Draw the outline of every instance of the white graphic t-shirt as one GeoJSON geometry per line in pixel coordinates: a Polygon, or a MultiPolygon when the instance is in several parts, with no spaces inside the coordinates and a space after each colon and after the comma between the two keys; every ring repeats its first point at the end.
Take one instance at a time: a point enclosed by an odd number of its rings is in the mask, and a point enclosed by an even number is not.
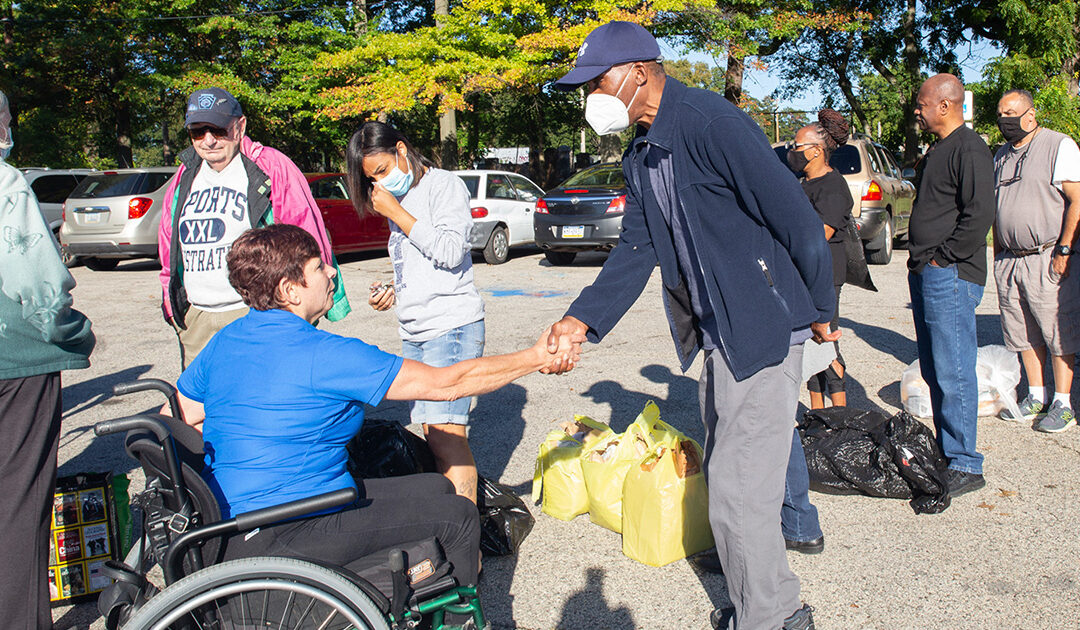
{"type": "Polygon", "coordinates": [[[183,261],[183,282],[189,303],[201,309],[209,311],[226,311],[244,307],[241,297],[229,283],[225,256],[235,239],[250,228],[247,196],[248,178],[241,159],[238,155],[219,173],[204,161],[193,182],[191,190],[181,209],[178,227],[183,261]]]}

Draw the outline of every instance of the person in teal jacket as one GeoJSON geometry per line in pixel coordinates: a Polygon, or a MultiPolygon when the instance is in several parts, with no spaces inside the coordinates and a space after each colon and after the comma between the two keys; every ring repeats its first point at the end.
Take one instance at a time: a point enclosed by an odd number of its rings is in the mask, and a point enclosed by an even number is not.
{"type": "Polygon", "coordinates": [[[61,405],[61,370],[87,368],[95,341],[88,318],[71,308],[74,280],[60,259],[59,248],[44,219],[36,199],[21,173],[5,161],[13,145],[7,96],[0,92],[0,474],[5,490],[0,495],[0,549],[5,550],[6,570],[0,574],[0,618],[6,628],[52,628],[48,580],[49,522],[56,477],[61,405]]]}

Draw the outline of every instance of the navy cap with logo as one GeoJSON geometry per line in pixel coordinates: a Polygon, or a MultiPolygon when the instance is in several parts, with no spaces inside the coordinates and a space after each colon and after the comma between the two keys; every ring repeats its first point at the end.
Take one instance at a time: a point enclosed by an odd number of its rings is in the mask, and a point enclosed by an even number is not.
{"type": "Polygon", "coordinates": [[[648,31],[638,24],[624,21],[613,21],[596,28],[587,36],[579,50],[574,69],[555,82],[555,86],[560,89],[569,90],[586,83],[601,75],[613,66],[628,62],[662,60],[660,48],[655,38],[648,31]]]}
{"type": "Polygon", "coordinates": [[[236,98],[224,89],[213,87],[194,91],[188,98],[185,120],[185,127],[200,123],[209,124],[224,129],[229,127],[233,120],[243,116],[242,108],[236,98]]]}

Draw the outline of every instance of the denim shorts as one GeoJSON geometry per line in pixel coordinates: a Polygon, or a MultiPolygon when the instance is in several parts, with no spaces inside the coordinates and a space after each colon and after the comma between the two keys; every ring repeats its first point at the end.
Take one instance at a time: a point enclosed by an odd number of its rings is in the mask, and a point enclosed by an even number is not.
{"type": "MultiPolygon", "coordinates": [[[[419,342],[403,341],[402,356],[407,359],[419,361],[434,367],[446,367],[465,360],[482,356],[485,342],[485,328],[484,319],[473,323],[461,326],[430,340],[419,342]]],[[[454,401],[415,401],[410,404],[412,422],[431,425],[436,424],[450,424],[467,425],[469,412],[473,401],[473,397],[465,397],[454,401]]]]}

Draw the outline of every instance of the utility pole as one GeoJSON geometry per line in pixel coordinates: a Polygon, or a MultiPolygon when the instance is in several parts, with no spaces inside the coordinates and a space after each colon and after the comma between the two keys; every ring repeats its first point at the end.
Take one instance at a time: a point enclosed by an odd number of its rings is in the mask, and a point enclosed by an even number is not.
{"type": "MultiPolygon", "coordinates": [[[[452,170],[457,167],[456,110],[450,109],[440,116],[440,133],[441,167],[447,170],[452,170]]],[[[437,27],[442,28],[445,23],[444,17],[449,16],[449,0],[435,0],[435,17],[437,27]]]]}

